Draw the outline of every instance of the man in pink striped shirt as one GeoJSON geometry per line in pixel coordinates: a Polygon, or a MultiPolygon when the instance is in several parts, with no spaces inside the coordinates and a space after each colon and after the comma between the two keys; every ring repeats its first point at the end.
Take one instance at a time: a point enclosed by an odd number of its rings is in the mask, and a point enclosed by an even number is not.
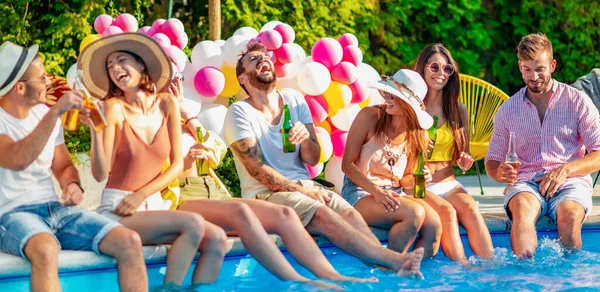
{"type": "Polygon", "coordinates": [[[600,123],[598,111],[588,97],[582,92],[568,85],[552,79],[551,75],[556,67],[550,40],[542,33],[526,35],[517,46],[519,68],[526,86],[514,95],[500,107],[494,119],[494,128],[485,163],[487,173],[493,180],[510,184],[505,190],[505,209],[509,218],[513,220],[511,232],[511,244],[515,255],[525,258],[531,258],[537,247],[537,238],[535,223],[540,216],[550,215],[557,224],[559,238],[564,247],[570,249],[581,249],[581,224],[592,208],[592,189],[590,173],[600,170],[600,123]],[[516,139],[516,151],[519,161],[518,170],[505,162],[508,146],[509,132],[514,132],[516,139]]]}

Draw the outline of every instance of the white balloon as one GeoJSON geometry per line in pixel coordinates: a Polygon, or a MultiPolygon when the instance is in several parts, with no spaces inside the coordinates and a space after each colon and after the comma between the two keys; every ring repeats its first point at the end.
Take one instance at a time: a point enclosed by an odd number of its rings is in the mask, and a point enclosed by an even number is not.
{"type": "Polygon", "coordinates": [[[358,77],[358,79],[361,79],[361,81],[372,81],[381,80],[381,76],[373,67],[368,64],[364,63],[360,63],[357,67],[358,77]]]}
{"type": "Polygon", "coordinates": [[[343,186],[343,182],[344,174],[341,169],[342,162],[342,158],[337,156],[333,155],[328,161],[325,167],[325,179],[335,185],[334,190],[336,193],[340,194],[343,186]]]}
{"type": "Polygon", "coordinates": [[[371,89],[371,92],[370,97],[371,97],[369,105],[371,105],[370,106],[383,104],[385,101],[377,89],[371,89]]]}
{"type": "Polygon", "coordinates": [[[249,38],[244,37],[246,36],[236,35],[238,36],[233,36],[228,39],[225,43],[223,47],[223,55],[225,64],[226,64],[235,68],[238,60],[241,54],[245,51],[247,43],[249,42],[249,38]]]}
{"type": "Polygon", "coordinates": [[[303,60],[307,58],[304,57],[304,58],[297,57],[293,59],[291,63],[288,64],[288,73],[286,76],[286,78],[293,79],[295,80],[298,72],[302,66],[303,64],[303,60]]]}
{"type": "Polygon", "coordinates": [[[217,43],[209,40],[206,40],[199,43],[192,49],[191,58],[192,62],[195,67],[199,69],[204,67],[211,66],[219,68],[223,65],[223,56],[221,48],[217,43]]]}
{"type": "Polygon", "coordinates": [[[226,41],[224,40],[216,40],[215,43],[217,43],[220,47],[224,47],[222,46],[224,45],[226,41]]]}
{"type": "Polygon", "coordinates": [[[259,32],[255,29],[251,27],[245,26],[247,27],[242,27],[237,29],[234,33],[233,35],[239,35],[244,36],[248,38],[253,38],[258,36],[259,32]]]}
{"type": "Polygon", "coordinates": [[[180,107],[185,108],[196,116],[200,113],[202,106],[203,105],[199,102],[191,99],[184,96],[184,97],[181,103],[180,102],[180,107]]]}
{"type": "Polygon", "coordinates": [[[288,89],[293,89],[305,95],[305,94],[300,87],[297,82],[295,78],[282,78],[277,80],[276,88],[279,90],[288,89]]]}
{"type": "Polygon", "coordinates": [[[295,57],[299,57],[302,59],[306,58],[307,55],[306,54],[305,50],[298,44],[294,43],[290,43],[290,45],[292,48],[295,54],[295,57]]]}
{"type": "Polygon", "coordinates": [[[361,109],[358,104],[353,104],[348,107],[339,110],[338,113],[330,118],[333,125],[338,129],[345,131],[349,131],[350,127],[351,127],[352,123],[358,114],[361,109]]]}
{"type": "Polygon", "coordinates": [[[329,70],[323,65],[319,63],[315,62],[311,62],[303,65],[299,70],[296,78],[299,86],[306,93],[314,96],[323,94],[328,88],[331,82],[331,76],[329,70]]]}
{"type": "Polygon", "coordinates": [[[261,28],[260,32],[265,32],[263,31],[271,30],[276,26],[282,23],[281,21],[273,20],[268,22],[261,28]]]}
{"type": "Polygon", "coordinates": [[[220,104],[204,104],[198,116],[201,123],[205,128],[218,134],[223,139],[223,128],[225,116],[228,108],[220,104]]]}
{"type": "Polygon", "coordinates": [[[69,87],[70,88],[74,88],[75,81],[77,74],[77,64],[73,64],[68,70],[66,76],[66,80],[69,87]]]}

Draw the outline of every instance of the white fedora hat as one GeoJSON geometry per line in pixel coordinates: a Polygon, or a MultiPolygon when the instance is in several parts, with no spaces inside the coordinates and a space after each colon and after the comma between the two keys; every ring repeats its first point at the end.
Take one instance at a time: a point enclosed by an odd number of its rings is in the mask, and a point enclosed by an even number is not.
{"type": "Polygon", "coordinates": [[[433,119],[425,110],[425,106],[423,102],[427,92],[427,85],[419,73],[408,69],[401,69],[392,76],[379,81],[371,81],[367,83],[370,87],[378,90],[387,92],[399,98],[408,104],[409,104],[417,116],[419,124],[422,129],[429,129],[433,123],[433,119]]]}
{"type": "Polygon", "coordinates": [[[39,47],[36,43],[28,49],[9,41],[5,41],[0,47],[0,96],[6,95],[23,75],[37,54],[39,47]]]}

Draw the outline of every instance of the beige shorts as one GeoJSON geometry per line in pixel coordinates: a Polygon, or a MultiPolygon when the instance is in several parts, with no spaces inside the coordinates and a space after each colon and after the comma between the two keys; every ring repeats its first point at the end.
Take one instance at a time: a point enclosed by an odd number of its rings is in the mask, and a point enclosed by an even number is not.
{"type": "Polygon", "coordinates": [[[180,197],[180,201],[184,202],[189,200],[208,199],[222,200],[229,201],[233,199],[229,194],[213,177],[209,176],[203,176],[201,177],[195,177],[181,178],[179,179],[181,192],[180,197]]]}
{"type": "MultiPolygon", "coordinates": [[[[324,206],[321,202],[315,200],[299,192],[267,192],[263,193],[257,194],[256,198],[262,200],[276,204],[291,207],[298,215],[304,226],[308,225],[319,207],[324,206]]],[[[305,188],[312,190],[319,190],[331,199],[325,205],[339,214],[348,209],[354,208],[349,203],[336,193],[324,188],[314,181],[304,180],[300,182],[305,188]]]]}

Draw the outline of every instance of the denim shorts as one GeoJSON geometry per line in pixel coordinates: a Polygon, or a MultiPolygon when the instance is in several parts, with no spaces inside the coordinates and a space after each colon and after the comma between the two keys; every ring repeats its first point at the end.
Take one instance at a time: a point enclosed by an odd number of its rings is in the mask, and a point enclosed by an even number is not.
{"type": "Polygon", "coordinates": [[[66,207],[57,201],[45,203],[21,206],[4,214],[0,218],[0,250],[6,252],[26,258],[24,248],[29,239],[35,235],[42,233],[48,233],[54,236],[60,247],[69,250],[92,250],[100,255],[98,244],[112,229],[122,225],[98,214],[76,207],[66,207]]]}
{"type": "MultiPolygon", "coordinates": [[[[342,197],[347,201],[353,206],[354,206],[362,199],[367,196],[371,195],[369,192],[356,185],[351,179],[344,175],[344,182],[343,187],[341,193],[342,197]]],[[[381,186],[379,187],[385,190],[391,190],[401,195],[405,195],[403,192],[401,187],[397,187],[397,188],[389,186],[381,186]]]]}
{"type": "Polygon", "coordinates": [[[522,181],[518,181],[512,185],[506,186],[505,193],[504,207],[508,218],[512,220],[512,215],[508,207],[509,201],[517,194],[521,192],[527,192],[532,194],[539,200],[541,207],[541,212],[538,218],[548,214],[556,223],[556,212],[559,205],[564,201],[568,200],[577,202],[584,208],[586,216],[590,213],[593,207],[592,198],[592,190],[587,186],[581,183],[565,183],[554,195],[548,202],[539,191],[539,183],[534,181],[542,176],[546,173],[538,173],[530,180],[522,181]]]}

